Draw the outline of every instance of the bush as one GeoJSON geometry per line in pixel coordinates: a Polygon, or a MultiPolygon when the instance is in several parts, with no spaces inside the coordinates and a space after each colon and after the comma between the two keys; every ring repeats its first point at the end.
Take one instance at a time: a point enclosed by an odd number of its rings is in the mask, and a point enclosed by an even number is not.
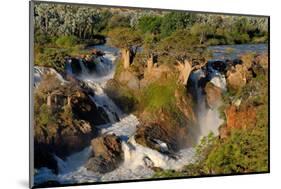
{"type": "Polygon", "coordinates": [[[47,48],[42,50],[44,51],[41,53],[35,54],[35,65],[43,66],[47,67],[51,67],[53,68],[60,73],[64,72],[65,66],[65,58],[68,54],[69,53],[65,50],[58,49],[54,48],[47,48]]]}
{"type": "Polygon", "coordinates": [[[78,41],[77,37],[73,36],[61,36],[57,38],[55,42],[55,44],[59,47],[65,48],[69,48],[74,46],[79,43],[78,42],[78,41]]]}

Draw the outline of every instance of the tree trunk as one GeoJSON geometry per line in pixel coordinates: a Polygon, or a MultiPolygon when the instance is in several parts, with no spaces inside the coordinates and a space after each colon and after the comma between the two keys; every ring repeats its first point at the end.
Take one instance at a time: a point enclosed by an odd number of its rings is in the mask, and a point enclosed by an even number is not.
{"type": "Polygon", "coordinates": [[[128,49],[122,49],[122,50],[121,54],[122,52],[123,65],[125,69],[129,68],[130,64],[130,50],[128,49]]]}
{"type": "Polygon", "coordinates": [[[71,107],[71,96],[67,96],[67,106],[70,107],[71,107]]]}
{"type": "Polygon", "coordinates": [[[189,77],[191,73],[192,69],[192,65],[190,61],[186,60],[185,59],[184,63],[180,63],[179,70],[180,71],[179,80],[183,85],[187,85],[189,77]]]}
{"type": "Polygon", "coordinates": [[[149,73],[151,70],[152,70],[154,62],[153,61],[153,55],[150,55],[148,59],[147,60],[147,69],[149,73]]]}
{"type": "Polygon", "coordinates": [[[47,106],[50,107],[51,107],[52,104],[51,99],[51,94],[48,94],[47,97],[47,106]]]}
{"type": "Polygon", "coordinates": [[[48,11],[45,16],[45,30],[47,34],[48,31],[48,11]]]}

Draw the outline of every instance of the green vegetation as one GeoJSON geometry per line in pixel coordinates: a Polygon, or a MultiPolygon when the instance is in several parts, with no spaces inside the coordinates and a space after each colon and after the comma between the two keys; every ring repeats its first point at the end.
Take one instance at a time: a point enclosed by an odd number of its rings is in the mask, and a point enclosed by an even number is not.
{"type": "Polygon", "coordinates": [[[66,48],[71,47],[77,44],[78,43],[78,39],[74,36],[60,36],[62,37],[58,37],[55,42],[56,45],[61,48],[66,48]]]}
{"type": "Polygon", "coordinates": [[[124,28],[117,28],[110,30],[108,34],[110,38],[110,43],[114,46],[119,47],[117,48],[121,49],[123,66],[124,66],[125,69],[129,68],[130,64],[132,63],[135,56],[139,47],[142,45],[142,39],[140,34],[134,30],[130,28],[126,28],[122,27],[124,28]]]}
{"type": "Polygon", "coordinates": [[[176,83],[173,79],[172,81],[164,82],[157,82],[153,83],[146,87],[143,91],[143,96],[142,100],[141,100],[144,105],[149,111],[153,111],[161,109],[166,109],[166,110],[170,109],[173,105],[175,101],[175,95],[174,97],[176,86],[177,88],[176,83]]]}
{"type": "Polygon", "coordinates": [[[35,65],[48,67],[52,67],[53,68],[57,71],[61,73],[64,71],[65,61],[65,57],[68,55],[67,50],[54,48],[42,48],[35,52],[35,65]]]}

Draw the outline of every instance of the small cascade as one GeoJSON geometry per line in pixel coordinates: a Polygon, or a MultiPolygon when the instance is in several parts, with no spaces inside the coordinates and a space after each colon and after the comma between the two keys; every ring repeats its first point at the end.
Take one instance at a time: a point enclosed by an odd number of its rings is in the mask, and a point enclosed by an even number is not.
{"type": "Polygon", "coordinates": [[[124,142],[123,141],[122,146],[124,153],[124,162],[123,166],[125,166],[129,169],[133,170],[140,166],[146,167],[150,166],[152,166],[148,168],[156,167],[160,167],[160,168],[168,170],[168,169],[179,170],[185,165],[192,162],[194,154],[195,154],[194,148],[189,148],[183,149],[176,153],[172,156],[168,156],[150,148],[138,144],[132,136],[128,141],[128,142],[124,142]]]}
{"type": "Polygon", "coordinates": [[[74,76],[71,65],[72,63],[72,59],[68,58],[70,59],[67,59],[66,64],[66,73],[71,76],[74,76]]]}
{"type": "Polygon", "coordinates": [[[139,124],[137,117],[131,114],[129,115],[127,115],[121,119],[119,120],[121,121],[112,124],[108,124],[97,126],[101,131],[102,134],[114,134],[121,137],[126,137],[125,140],[126,140],[134,134],[135,134],[137,127],[139,124]]]}
{"type": "Polygon", "coordinates": [[[63,160],[55,155],[54,156],[55,160],[56,159],[58,165],[59,173],[60,174],[62,175],[65,174],[75,171],[79,168],[84,165],[90,156],[91,154],[91,148],[89,147],[87,147],[81,151],[77,153],[75,153],[67,157],[66,160],[63,160]]]}
{"type": "Polygon", "coordinates": [[[79,74],[83,77],[85,77],[89,76],[89,71],[88,70],[84,64],[83,60],[81,59],[79,59],[79,63],[81,70],[81,74],[79,74]]]}
{"type": "Polygon", "coordinates": [[[122,117],[122,113],[121,111],[115,104],[106,94],[100,84],[97,83],[92,81],[93,80],[84,80],[85,83],[94,91],[94,95],[93,96],[89,96],[94,103],[99,107],[103,108],[106,112],[112,124],[113,123],[117,121],[122,117]]]}
{"type": "Polygon", "coordinates": [[[224,75],[223,75],[217,74],[219,75],[215,75],[210,81],[211,83],[218,87],[223,91],[225,92],[227,90],[226,85],[226,79],[224,75]]]}

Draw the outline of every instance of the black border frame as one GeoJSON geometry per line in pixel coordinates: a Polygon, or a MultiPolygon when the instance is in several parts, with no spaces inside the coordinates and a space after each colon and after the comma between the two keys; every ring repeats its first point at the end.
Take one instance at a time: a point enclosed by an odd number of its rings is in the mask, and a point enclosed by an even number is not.
{"type": "Polygon", "coordinates": [[[241,14],[237,13],[212,12],[206,11],[183,10],[177,9],[169,9],[149,7],[142,7],[111,5],[94,4],[84,3],[64,2],[48,1],[34,0],[30,0],[29,3],[29,188],[48,188],[59,187],[78,186],[93,185],[126,183],[130,183],[150,181],[176,180],[179,179],[203,178],[220,177],[230,176],[253,175],[270,173],[270,110],[270,50],[270,15],[241,14]],[[34,6],[36,3],[59,4],[67,4],[81,6],[88,6],[102,8],[123,8],[127,9],[150,10],[169,11],[184,12],[188,12],[202,14],[209,14],[226,15],[237,16],[260,17],[264,17],[268,19],[268,66],[268,128],[268,171],[244,173],[226,174],[203,175],[197,176],[186,176],[175,177],[159,178],[140,179],[128,180],[110,181],[96,182],[90,182],[80,183],[52,185],[48,186],[34,186],[33,178],[34,168],[34,162],[33,155],[34,157],[33,144],[34,139],[33,136],[33,129],[32,125],[33,121],[33,82],[34,46],[34,25],[33,21],[34,15],[34,6]]]}

